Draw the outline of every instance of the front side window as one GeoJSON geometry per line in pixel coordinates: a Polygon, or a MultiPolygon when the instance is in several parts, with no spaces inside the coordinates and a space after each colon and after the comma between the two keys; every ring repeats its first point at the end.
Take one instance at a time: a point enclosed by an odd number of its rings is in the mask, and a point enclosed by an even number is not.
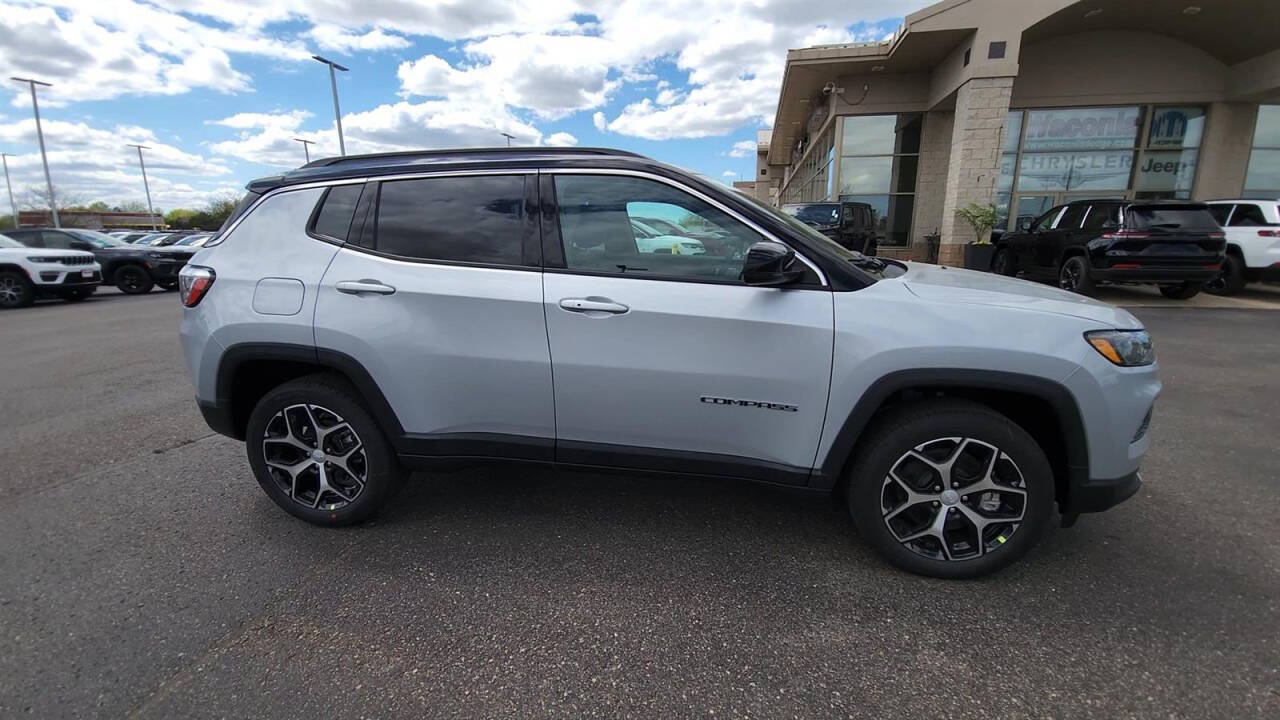
{"type": "Polygon", "coordinates": [[[1033,222],[1030,229],[1034,231],[1039,230],[1047,230],[1051,228],[1054,220],[1062,210],[1062,206],[1057,206],[1044,213],[1033,222]]]}
{"type": "Polygon", "coordinates": [[[591,175],[556,175],[555,192],[565,259],[567,269],[614,274],[637,275],[737,282],[748,248],[762,237],[718,208],[664,183],[641,178],[591,175]],[[658,230],[641,218],[659,219],[667,232],[658,230]]]}
{"type": "Polygon", "coordinates": [[[379,194],[374,249],[378,252],[414,259],[491,264],[520,265],[522,258],[522,232],[524,216],[524,177],[517,175],[505,176],[459,176],[382,182],[379,194]]]}
{"type": "Polygon", "coordinates": [[[54,249],[72,249],[71,244],[72,237],[60,232],[42,231],[41,235],[44,247],[54,249]]]}

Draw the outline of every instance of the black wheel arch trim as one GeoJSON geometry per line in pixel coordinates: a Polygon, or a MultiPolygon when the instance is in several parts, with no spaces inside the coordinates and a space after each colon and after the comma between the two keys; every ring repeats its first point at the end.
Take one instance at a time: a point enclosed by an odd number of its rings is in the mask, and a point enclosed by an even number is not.
{"type": "Polygon", "coordinates": [[[931,368],[894,371],[875,381],[862,396],[840,426],[830,450],[814,472],[810,483],[813,487],[831,489],[839,482],[853,451],[875,414],[894,393],[914,388],[972,390],[988,390],[1019,393],[1035,397],[1049,404],[1056,414],[1066,452],[1068,489],[1089,483],[1089,460],[1087,437],[1077,402],[1069,390],[1060,383],[1033,375],[991,370],[931,368]]]}

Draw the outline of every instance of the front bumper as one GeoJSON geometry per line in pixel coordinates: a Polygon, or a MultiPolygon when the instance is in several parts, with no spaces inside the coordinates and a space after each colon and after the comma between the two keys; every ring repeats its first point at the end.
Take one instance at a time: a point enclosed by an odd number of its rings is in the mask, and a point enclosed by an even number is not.
{"type": "Polygon", "coordinates": [[[69,270],[65,267],[52,267],[48,269],[41,268],[31,275],[36,287],[47,290],[55,290],[100,285],[102,278],[98,265],[74,267],[69,270]],[[83,272],[89,272],[88,276],[84,276],[83,272]]]}
{"type": "Polygon", "coordinates": [[[1067,497],[1060,509],[1064,515],[1070,516],[1082,513],[1100,512],[1108,509],[1132,497],[1140,488],[1142,484],[1140,473],[1136,471],[1114,479],[1091,479],[1075,484],[1069,489],[1067,497]]]}

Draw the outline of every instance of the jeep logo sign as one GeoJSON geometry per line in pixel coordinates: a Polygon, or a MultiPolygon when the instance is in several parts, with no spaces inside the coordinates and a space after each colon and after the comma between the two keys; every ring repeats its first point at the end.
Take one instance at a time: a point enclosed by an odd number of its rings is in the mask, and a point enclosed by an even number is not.
{"type": "Polygon", "coordinates": [[[765,402],[760,401],[736,399],[707,396],[701,396],[700,401],[707,404],[726,405],[750,408],[754,408],[776,410],[787,412],[798,412],[798,406],[788,404],[765,402]]]}

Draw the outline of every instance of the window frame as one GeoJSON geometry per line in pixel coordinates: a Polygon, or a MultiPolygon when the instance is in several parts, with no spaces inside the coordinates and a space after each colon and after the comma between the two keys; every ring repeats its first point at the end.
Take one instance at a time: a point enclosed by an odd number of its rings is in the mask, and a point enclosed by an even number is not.
{"type": "MultiPolygon", "coordinates": [[[[343,248],[397,261],[432,265],[530,271],[540,272],[542,256],[539,223],[539,193],[536,168],[505,168],[489,170],[467,170],[382,176],[359,180],[368,184],[353,214],[358,215],[364,195],[373,192],[359,235],[360,243],[352,242],[352,233],[349,228],[348,239],[341,244],[343,248]],[[519,263],[495,263],[415,257],[386,252],[377,249],[377,227],[382,197],[381,188],[384,183],[417,180],[455,178],[473,176],[511,176],[521,178],[523,185],[523,199],[524,205],[520,226],[521,259],[519,263]]],[[[315,209],[309,223],[314,222],[315,209]]],[[[357,224],[353,216],[352,229],[357,224]]],[[[351,184],[336,182],[330,185],[351,184]]]]}
{"type": "Polygon", "coordinates": [[[306,232],[309,237],[331,244],[341,246],[347,243],[352,235],[352,230],[356,224],[356,218],[362,208],[366,193],[371,192],[371,183],[357,182],[336,183],[327,186],[313,209],[306,226],[306,232]],[[336,188],[345,186],[360,185],[360,193],[357,197],[346,237],[340,238],[317,232],[316,227],[321,213],[331,193],[336,188]]]}
{"type": "Polygon", "coordinates": [[[539,172],[543,213],[543,272],[624,279],[705,284],[729,287],[753,287],[742,282],[740,278],[726,279],[682,275],[634,274],[595,271],[567,267],[560,230],[558,200],[555,193],[554,178],[558,175],[604,175],[640,178],[664,184],[708,204],[749,229],[765,241],[777,242],[791,248],[799,261],[808,267],[810,272],[810,280],[771,289],[816,289],[830,291],[826,276],[817,264],[810,260],[792,243],[784,241],[736,211],[702,192],[664,176],[634,170],[574,167],[570,168],[544,168],[539,172]]]}

